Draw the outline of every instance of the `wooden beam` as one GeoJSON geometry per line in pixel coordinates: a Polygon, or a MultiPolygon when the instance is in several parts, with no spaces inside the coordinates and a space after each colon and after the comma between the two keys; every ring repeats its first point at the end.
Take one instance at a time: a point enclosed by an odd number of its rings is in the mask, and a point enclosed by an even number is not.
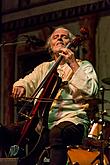
{"type": "Polygon", "coordinates": [[[28,17],[15,20],[3,23],[3,30],[4,32],[9,31],[17,30],[18,29],[22,31],[26,30],[25,29],[29,30],[33,28],[33,27],[37,29],[38,28],[40,28],[44,26],[53,25],[57,25],[66,23],[74,21],[82,16],[89,15],[94,13],[109,12],[110,10],[110,0],[106,0],[104,1],[102,0],[97,2],[85,4],[79,6],[71,7],[55,11],[53,11],[41,14],[28,17]]]}

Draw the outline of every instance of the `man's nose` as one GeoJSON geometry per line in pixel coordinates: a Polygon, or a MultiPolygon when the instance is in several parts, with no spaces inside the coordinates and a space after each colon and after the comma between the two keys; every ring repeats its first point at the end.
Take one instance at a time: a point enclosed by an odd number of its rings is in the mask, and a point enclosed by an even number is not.
{"type": "Polygon", "coordinates": [[[59,35],[58,40],[62,41],[62,37],[60,36],[59,35]]]}

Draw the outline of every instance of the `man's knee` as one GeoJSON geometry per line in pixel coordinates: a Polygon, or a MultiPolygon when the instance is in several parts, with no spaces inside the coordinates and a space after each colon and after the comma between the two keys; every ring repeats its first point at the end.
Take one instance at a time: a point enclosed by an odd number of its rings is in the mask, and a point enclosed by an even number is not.
{"type": "Polygon", "coordinates": [[[61,139],[61,129],[57,126],[53,127],[50,131],[49,136],[49,141],[50,145],[58,145],[59,143],[63,143],[61,141],[62,137],[61,139]]]}

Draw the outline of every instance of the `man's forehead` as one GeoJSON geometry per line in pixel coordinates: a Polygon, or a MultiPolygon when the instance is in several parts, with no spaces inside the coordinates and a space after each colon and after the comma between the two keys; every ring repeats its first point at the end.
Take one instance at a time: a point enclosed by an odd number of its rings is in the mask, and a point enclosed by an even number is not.
{"type": "Polygon", "coordinates": [[[55,30],[52,34],[52,36],[59,33],[63,33],[68,35],[69,33],[70,32],[66,29],[62,28],[59,28],[55,30]]]}

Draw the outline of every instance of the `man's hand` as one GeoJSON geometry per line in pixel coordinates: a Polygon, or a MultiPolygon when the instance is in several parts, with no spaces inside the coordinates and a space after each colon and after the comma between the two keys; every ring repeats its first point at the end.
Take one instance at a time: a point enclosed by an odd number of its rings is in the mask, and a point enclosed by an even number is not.
{"type": "Polygon", "coordinates": [[[14,86],[12,90],[12,94],[13,98],[18,99],[16,98],[21,98],[25,93],[26,91],[24,87],[20,86],[14,86]]]}
{"type": "Polygon", "coordinates": [[[60,51],[62,56],[64,57],[65,61],[71,68],[74,72],[79,68],[79,66],[75,57],[75,53],[69,49],[67,48],[61,48],[60,51]]]}

